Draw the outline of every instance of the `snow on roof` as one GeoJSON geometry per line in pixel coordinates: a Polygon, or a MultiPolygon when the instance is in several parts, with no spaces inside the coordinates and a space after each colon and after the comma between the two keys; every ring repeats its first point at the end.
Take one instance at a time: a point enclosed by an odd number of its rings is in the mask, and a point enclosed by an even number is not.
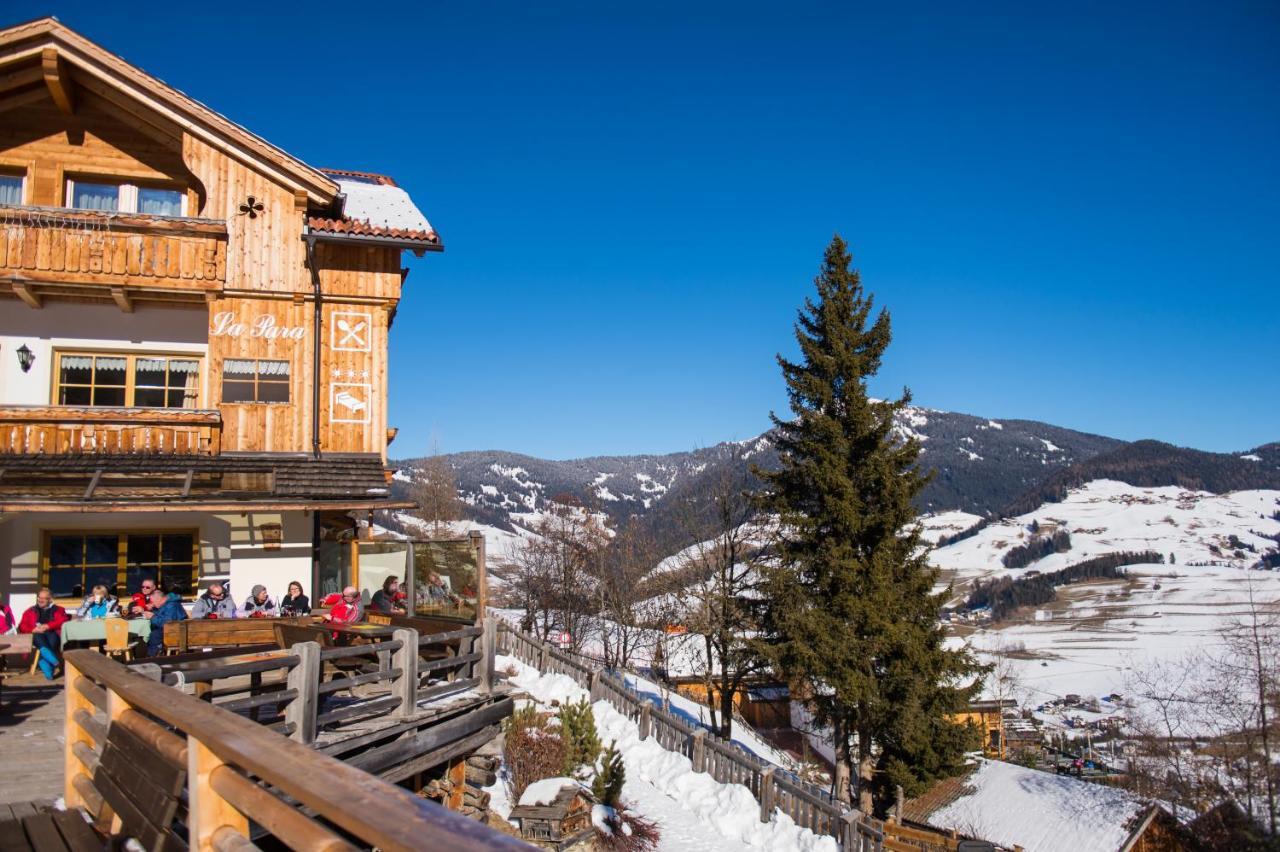
{"type": "Polygon", "coordinates": [[[312,215],[308,217],[308,224],[313,230],[353,235],[424,241],[438,245],[439,239],[433,227],[405,190],[396,185],[394,180],[384,175],[333,169],[323,169],[324,174],[337,182],[340,192],[346,197],[342,218],[338,219],[324,216],[312,215]]]}
{"type": "Polygon", "coordinates": [[[347,199],[344,211],[348,218],[363,220],[375,226],[411,231],[430,232],[434,230],[424,215],[416,206],[405,190],[393,184],[373,183],[363,180],[333,175],[347,199]]]}
{"type": "Polygon", "coordinates": [[[546,806],[552,804],[566,787],[572,787],[575,791],[582,786],[577,780],[569,777],[554,777],[536,781],[530,784],[521,795],[518,806],[546,806]]]}
{"type": "Polygon", "coordinates": [[[921,813],[921,805],[931,797],[930,793],[907,804],[907,819],[1006,846],[1016,845],[1039,852],[1115,852],[1121,850],[1151,805],[1126,791],[999,761],[982,760],[968,777],[942,783],[958,785],[958,792],[931,812],[921,813]]]}

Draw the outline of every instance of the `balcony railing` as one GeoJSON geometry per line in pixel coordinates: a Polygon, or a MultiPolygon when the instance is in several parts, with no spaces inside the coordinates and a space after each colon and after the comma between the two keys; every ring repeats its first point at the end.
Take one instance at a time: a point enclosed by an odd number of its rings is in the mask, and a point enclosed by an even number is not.
{"type": "Polygon", "coordinates": [[[0,205],[0,279],[78,285],[120,285],[126,281],[130,288],[158,287],[195,290],[218,289],[226,281],[227,227],[222,220],[158,216],[45,207],[0,205]]]}
{"type": "Polygon", "coordinates": [[[0,456],[8,454],[193,454],[216,455],[220,452],[221,418],[219,411],[182,409],[0,406],[0,456]]]}

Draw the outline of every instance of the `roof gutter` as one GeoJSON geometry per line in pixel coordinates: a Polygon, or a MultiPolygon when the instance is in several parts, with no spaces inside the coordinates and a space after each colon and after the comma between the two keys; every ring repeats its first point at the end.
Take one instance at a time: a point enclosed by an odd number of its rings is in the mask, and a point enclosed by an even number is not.
{"type": "Polygon", "coordinates": [[[315,256],[315,236],[305,235],[307,263],[309,268],[313,287],[314,304],[313,327],[312,403],[312,455],[317,459],[321,458],[320,413],[321,355],[321,339],[323,327],[322,306],[322,287],[315,256]]]}
{"type": "Polygon", "coordinates": [[[417,240],[369,235],[334,234],[309,229],[303,239],[316,242],[367,245],[372,245],[389,248],[395,248],[412,251],[419,256],[425,252],[442,252],[444,248],[443,243],[439,241],[432,243],[421,240],[417,240]]]}

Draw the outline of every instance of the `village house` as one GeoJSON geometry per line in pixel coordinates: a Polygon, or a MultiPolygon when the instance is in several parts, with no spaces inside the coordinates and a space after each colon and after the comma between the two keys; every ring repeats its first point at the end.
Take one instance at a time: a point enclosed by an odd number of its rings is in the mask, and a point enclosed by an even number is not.
{"type": "Polygon", "coordinates": [[[441,240],[409,195],[391,177],[362,171],[314,168],[79,35],[50,17],[0,30],[0,442],[0,590],[19,612],[47,584],[58,599],[74,600],[100,581],[125,594],[147,575],[188,597],[212,580],[229,580],[239,601],[259,582],[277,597],[296,579],[314,600],[358,580],[367,594],[392,567],[406,566],[406,548],[366,547],[370,572],[360,576],[361,542],[373,510],[395,508],[385,459],[396,430],[387,420],[388,340],[407,276],[401,254],[441,251],[441,240]]]}
{"type": "Polygon", "coordinates": [[[920,796],[902,803],[894,817],[901,826],[993,843],[1005,849],[1022,849],[1040,852],[1179,852],[1193,848],[1183,827],[1161,807],[1124,790],[1028,768],[1003,761],[981,759],[965,774],[941,781],[920,796]]]}

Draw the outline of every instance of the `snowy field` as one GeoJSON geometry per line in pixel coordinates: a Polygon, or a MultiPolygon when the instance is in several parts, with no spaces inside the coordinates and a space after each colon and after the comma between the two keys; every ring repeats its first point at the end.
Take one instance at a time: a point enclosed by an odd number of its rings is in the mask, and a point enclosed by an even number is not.
{"type": "Polygon", "coordinates": [[[1023,700],[1034,705],[1072,693],[1088,697],[1129,692],[1133,672],[1156,661],[1176,661],[1221,644],[1220,630],[1247,615],[1250,596],[1268,611],[1280,610],[1280,571],[1247,570],[1275,542],[1259,536],[1280,533],[1280,522],[1270,517],[1280,506],[1280,491],[1247,491],[1218,495],[1173,488],[1138,488],[1114,481],[1096,481],[1071,492],[1065,502],[1048,504],[1016,519],[990,525],[971,538],[933,552],[932,559],[956,584],[959,601],[969,580],[1053,570],[1109,552],[1153,550],[1166,556],[1166,564],[1127,566],[1125,580],[1088,582],[1059,588],[1057,600],[1018,620],[964,635],[975,650],[1000,652],[1015,672],[1023,700]],[[1066,553],[1054,554],[1021,569],[1007,569],[1000,563],[1003,552],[1031,538],[1027,527],[1033,520],[1070,531],[1072,548],[1066,553]],[[1233,534],[1244,547],[1242,559],[1228,542],[1233,534]]]}
{"type": "MultiPolygon", "coordinates": [[[[718,783],[706,773],[695,773],[688,758],[662,748],[652,739],[641,741],[637,726],[602,699],[592,706],[601,743],[614,743],[622,754],[627,776],[621,798],[638,813],[658,823],[661,834],[659,849],[668,852],[758,849],[785,852],[836,852],[835,840],[798,827],[787,816],[777,813],[769,823],[759,822],[759,805],[745,786],[718,783]]],[[[497,671],[516,671],[510,682],[544,708],[589,697],[587,692],[566,675],[544,674],[513,657],[498,656],[496,662],[497,671]]],[[[486,790],[491,796],[491,808],[506,819],[513,807],[502,778],[486,790]]]]}

